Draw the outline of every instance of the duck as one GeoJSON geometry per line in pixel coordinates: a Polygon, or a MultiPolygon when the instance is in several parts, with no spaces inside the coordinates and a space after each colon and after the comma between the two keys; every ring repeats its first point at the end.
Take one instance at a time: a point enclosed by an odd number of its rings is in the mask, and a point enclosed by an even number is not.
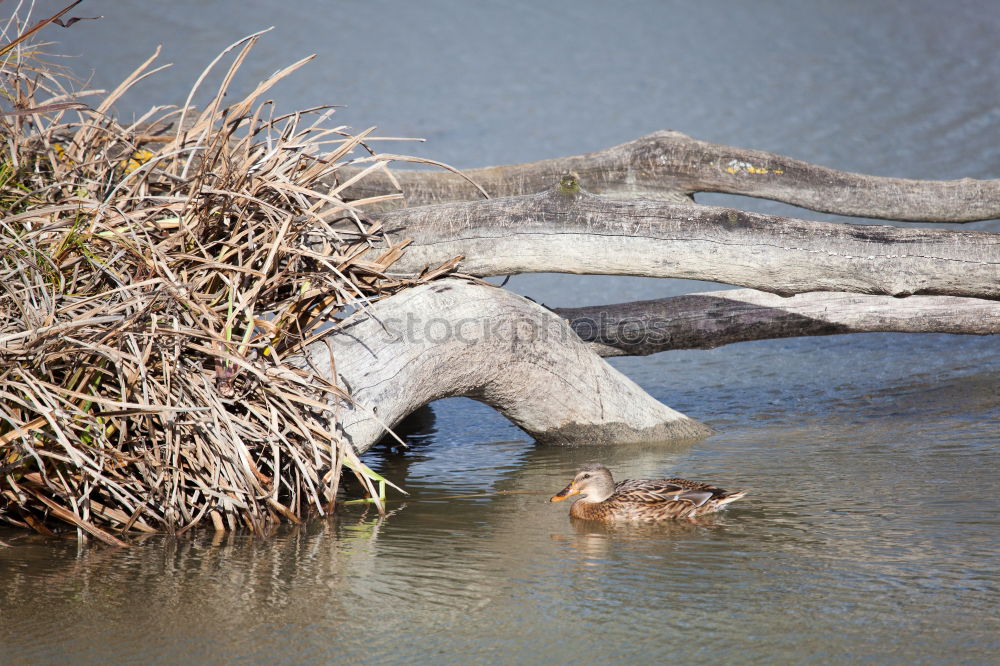
{"type": "Polygon", "coordinates": [[[579,499],[571,506],[570,517],[587,520],[649,522],[673,519],[692,519],[718,511],[731,503],[744,497],[748,491],[729,492],[712,484],[676,478],[649,480],[643,479],[615,482],[609,469],[602,464],[589,464],[580,468],[572,482],[551,498],[549,502],[557,502],[579,495],[579,499]]]}

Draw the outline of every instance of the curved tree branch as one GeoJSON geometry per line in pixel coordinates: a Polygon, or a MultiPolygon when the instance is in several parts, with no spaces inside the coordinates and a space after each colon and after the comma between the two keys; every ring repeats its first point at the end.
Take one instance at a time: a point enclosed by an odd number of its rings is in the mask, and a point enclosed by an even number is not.
{"type": "MultiPolygon", "coordinates": [[[[620,145],[592,153],[519,164],[474,169],[463,172],[495,198],[533,194],[549,187],[566,172],[577,172],[584,187],[591,192],[616,198],[644,197],[691,204],[690,194],[698,192],[721,192],[771,199],[823,212],[842,215],[897,220],[944,222],[964,222],[1000,218],[1000,179],[976,180],[969,178],[949,181],[890,178],[840,171],[772,153],[704,142],[670,130],[660,131],[620,145]]],[[[465,180],[448,172],[393,170],[409,207],[481,199],[481,194],[465,180]]],[[[355,200],[397,190],[387,177],[369,177],[345,192],[355,200]]],[[[350,168],[341,170],[341,183],[356,171],[350,168]]]]}
{"type": "Polygon", "coordinates": [[[627,201],[612,200],[563,187],[531,196],[421,207],[388,212],[381,219],[389,235],[413,239],[403,257],[393,266],[393,271],[415,272],[462,255],[459,271],[480,277],[531,272],[631,275],[699,279],[744,286],[785,295],[814,291],[841,291],[898,296],[930,294],[1000,299],[1000,235],[995,233],[821,223],[759,214],[718,207],[678,205],[642,199],[627,201]]]}
{"type": "Polygon", "coordinates": [[[904,299],[834,292],[801,294],[788,298],[748,289],[735,289],[611,305],[553,309],[555,313],[568,320],[573,330],[602,356],[645,355],[672,349],[708,349],[732,343],[754,340],[867,332],[946,333],[983,335],[1000,334],[1000,301],[936,296],[916,296],[904,299]]]}
{"type": "Polygon", "coordinates": [[[333,408],[332,420],[359,452],[371,447],[391,427],[418,408],[442,397],[467,396],[491,405],[537,440],[554,443],[585,442],[618,443],[695,438],[711,433],[707,427],[661,404],[598,356],[568,328],[567,323],[547,309],[504,290],[454,279],[445,279],[405,290],[353,315],[322,340],[311,345],[296,363],[332,380],[349,392],[355,404],[341,403],[333,408]]]}

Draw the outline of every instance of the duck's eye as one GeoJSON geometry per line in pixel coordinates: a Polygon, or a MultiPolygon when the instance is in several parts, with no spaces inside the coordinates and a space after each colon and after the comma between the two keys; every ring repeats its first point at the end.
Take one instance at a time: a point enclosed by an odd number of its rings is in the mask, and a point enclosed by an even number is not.
{"type": "Polygon", "coordinates": [[[590,478],[591,475],[588,473],[589,474],[584,474],[582,478],[586,479],[590,478]]]}

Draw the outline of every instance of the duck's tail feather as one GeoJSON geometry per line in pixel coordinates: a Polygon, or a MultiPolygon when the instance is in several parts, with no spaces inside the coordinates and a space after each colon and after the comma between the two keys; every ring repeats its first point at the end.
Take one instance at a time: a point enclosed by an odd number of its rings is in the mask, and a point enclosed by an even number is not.
{"type": "Polygon", "coordinates": [[[743,490],[730,494],[724,497],[719,500],[717,506],[722,506],[733,502],[743,498],[747,494],[748,490],[743,490]]]}

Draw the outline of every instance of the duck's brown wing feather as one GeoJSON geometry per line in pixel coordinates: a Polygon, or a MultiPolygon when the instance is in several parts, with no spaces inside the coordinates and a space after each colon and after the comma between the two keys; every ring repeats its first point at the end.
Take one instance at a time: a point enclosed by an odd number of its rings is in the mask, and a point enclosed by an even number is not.
{"type": "Polygon", "coordinates": [[[724,495],[725,491],[708,483],[697,482],[676,478],[669,479],[645,480],[625,480],[616,484],[613,498],[619,501],[646,504],[673,501],[686,501],[700,507],[714,497],[724,495]]]}

